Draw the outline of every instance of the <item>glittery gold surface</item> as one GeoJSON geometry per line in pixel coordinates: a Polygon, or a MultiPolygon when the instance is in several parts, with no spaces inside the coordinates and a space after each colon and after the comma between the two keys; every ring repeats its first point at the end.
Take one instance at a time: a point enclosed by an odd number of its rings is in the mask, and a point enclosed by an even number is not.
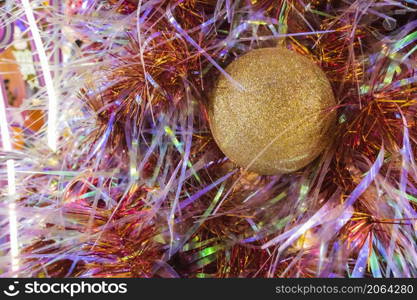
{"type": "Polygon", "coordinates": [[[233,78],[243,86],[245,90],[241,90],[222,75],[219,80],[211,96],[209,108],[209,116],[212,133],[218,145],[227,157],[240,166],[263,175],[292,172],[305,166],[314,160],[330,142],[332,129],[335,119],[335,113],[328,110],[336,104],[330,84],[323,71],[307,58],[284,48],[266,48],[251,51],[231,63],[226,70],[233,78]]]}

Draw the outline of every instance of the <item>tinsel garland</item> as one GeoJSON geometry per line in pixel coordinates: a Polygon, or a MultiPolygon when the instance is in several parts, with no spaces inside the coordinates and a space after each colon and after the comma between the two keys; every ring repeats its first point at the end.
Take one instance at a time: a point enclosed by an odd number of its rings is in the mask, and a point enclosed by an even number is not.
{"type": "MultiPolygon", "coordinates": [[[[412,0],[356,0],[334,1],[280,0],[200,0],[169,1],[165,0],[70,0],[66,1],[31,1],[48,56],[65,49],[65,59],[50,62],[58,104],[57,151],[51,151],[46,143],[48,127],[48,91],[41,79],[36,87],[29,87],[23,104],[8,103],[8,115],[25,113],[26,121],[19,125],[21,133],[11,132],[14,149],[0,152],[1,176],[0,228],[1,276],[44,277],[343,277],[417,277],[416,211],[417,207],[416,124],[417,72],[417,2],[412,0]],[[207,118],[207,98],[216,79],[231,61],[250,50],[279,44],[310,58],[326,72],[335,93],[338,119],[335,141],[320,158],[302,170],[287,175],[261,176],[236,167],[218,149],[209,130],[207,118]],[[11,215],[11,207],[15,209],[19,253],[12,261],[11,215]],[[10,196],[10,164],[15,166],[16,193],[10,196]],[[39,120],[43,120],[41,126],[30,127],[39,120]]],[[[28,25],[27,11],[17,5],[0,11],[4,24],[20,25],[26,42],[35,38],[28,25]]],[[[34,56],[35,76],[42,78],[42,66],[34,56]]],[[[10,60],[1,59],[1,73],[7,73],[10,60]]],[[[31,42],[33,56],[40,50],[31,42]]]]}

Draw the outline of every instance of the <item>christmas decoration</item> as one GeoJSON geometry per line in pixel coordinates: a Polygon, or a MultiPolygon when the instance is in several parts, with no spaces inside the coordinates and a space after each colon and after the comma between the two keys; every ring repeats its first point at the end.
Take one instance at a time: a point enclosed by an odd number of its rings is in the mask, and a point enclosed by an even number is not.
{"type": "MultiPolygon", "coordinates": [[[[1,38],[0,149],[0,276],[5,277],[181,277],[185,278],[270,277],[417,277],[416,223],[417,219],[416,113],[417,109],[416,59],[417,41],[417,4],[413,1],[389,1],[209,0],[127,0],[0,1],[1,38]],[[275,132],[265,137],[295,155],[308,155],[295,165],[263,164],[262,169],[238,158],[251,151],[247,136],[231,148],[226,148],[217,123],[216,101],[237,99],[241,104],[246,72],[275,74],[277,94],[284,79],[296,100],[294,106],[266,108],[264,124],[276,123],[275,114],[283,114],[287,122],[299,123],[307,130],[274,142],[275,132]],[[282,71],[276,61],[270,64],[254,58],[251,63],[261,63],[262,69],[244,66],[234,71],[233,66],[247,57],[280,46],[283,54],[306,65],[282,71]],[[315,105],[310,116],[300,109],[302,94],[307,92],[324,101],[305,100],[304,105],[315,105]],[[220,98],[220,86],[239,89],[234,95],[220,98]],[[306,81],[290,87],[294,75],[300,73],[301,67],[306,81]],[[318,144],[307,150],[307,143],[318,144]],[[325,138],[327,128],[331,137],[325,138]]],[[[255,116],[253,99],[279,100],[267,88],[245,99],[251,103],[244,119],[226,125],[231,131],[254,129],[255,116]]],[[[260,139],[265,132],[251,132],[252,138],[260,139]]],[[[252,84],[267,85],[268,81],[257,78],[252,84]]]]}
{"type": "Polygon", "coordinates": [[[263,174],[289,173],[297,170],[314,160],[323,149],[328,146],[335,117],[331,110],[336,105],[331,87],[324,73],[314,63],[281,47],[254,50],[235,61],[225,69],[240,86],[234,86],[226,77],[222,78],[216,87],[212,96],[210,117],[212,132],[219,146],[229,158],[247,169],[263,174]]]}

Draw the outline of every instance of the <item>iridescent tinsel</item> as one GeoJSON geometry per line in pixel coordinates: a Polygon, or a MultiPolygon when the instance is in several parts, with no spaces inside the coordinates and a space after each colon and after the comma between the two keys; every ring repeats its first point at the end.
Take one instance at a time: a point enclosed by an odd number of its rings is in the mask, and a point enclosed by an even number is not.
{"type": "MultiPolygon", "coordinates": [[[[417,2],[412,0],[348,1],[266,0],[182,0],[85,0],[47,1],[30,1],[39,28],[31,27],[27,8],[8,0],[0,9],[0,20],[7,30],[12,26],[21,28],[21,40],[10,41],[10,35],[0,41],[0,49],[23,43],[30,45],[35,70],[25,77],[27,91],[22,104],[8,100],[7,123],[3,121],[0,161],[0,275],[6,277],[315,277],[417,277],[416,223],[417,219],[416,113],[417,107],[417,2]],[[337,99],[338,127],[334,144],[318,159],[306,168],[288,175],[261,176],[236,168],[220,151],[214,142],[207,123],[206,103],[213,83],[226,65],[251,49],[278,45],[283,45],[312,59],[327,73],[337,99]],[[48,57],[53,84],[49,86],[36,39],[37,29],[48,57]],[[57,150],[50,150],[53,126],[56,117],[57,150]],[[51,114],[51,88],[56,95],[57,114],[51,114]],[[6,133],[11,135],[13,149],[7,149],[6,133]],[[16,192],[9,189],[15,180],[16,192]]],[[[11,64],[23,65],[0,57],[0,75],[7,76],[11,64]]],[[[4,90],[2,96],[10,98],[13,92],[4,90]]]]}

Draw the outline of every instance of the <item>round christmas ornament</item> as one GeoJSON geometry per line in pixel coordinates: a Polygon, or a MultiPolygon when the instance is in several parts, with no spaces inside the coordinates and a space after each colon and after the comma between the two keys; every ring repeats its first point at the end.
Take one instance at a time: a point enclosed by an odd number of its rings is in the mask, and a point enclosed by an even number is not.
{"type": "Polygon", "coordinates": [[[336,114],[332,109],[336,103],[331,86],[324,72],[308,58],[282,47],[253,50],[234,61],[225,69],[241,86],[221,76],[210,97],[209,112],[209,119],[212,133],[218,145],[225,155],[238,165],[247,169],[263,175],[268,175],[293,172],[305,166],[314,160],[331,141],[331,133],[336,114]]]}

